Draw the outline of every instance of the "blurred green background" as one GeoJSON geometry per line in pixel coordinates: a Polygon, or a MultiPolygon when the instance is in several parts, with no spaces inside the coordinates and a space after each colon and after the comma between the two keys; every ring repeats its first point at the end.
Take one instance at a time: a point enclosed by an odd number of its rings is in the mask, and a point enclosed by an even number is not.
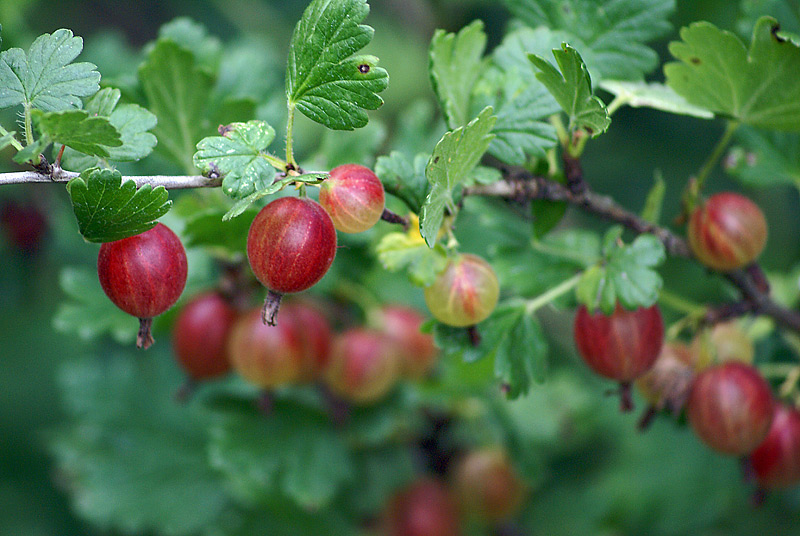
{"type": "MultiPolygon", "coordinates": [[[[545,414],[559,411],[559,392],[570,391],[568,402],[582,421],[572,423],[580,437],[582,427],[590,430],[574,448],[557,449],[533,497],[527,525],[537,527],[533,534],[678,534],[735,535],[800,533],[800,491],[771,496],[761,509],[752,509],[735,461],[714,456],[686,430],[662,419],[646,435],[633,432],[633,416],[619,416],[614,400],[600,398],[607,384],[579,372],[553,376],[530,400],[518,402],[519,412],[541,427],[542,442],[564,441],[564,430],[547,430],[556,421],[545,414]],[[588,390],[584,398],[574,396],[575,375],[580,377],[580,387],[588,390]]],[[[65,265],[93,266],[97,248],[81,240],[63,188],[46,185],[2,187],[0,203],[12,199],[35,204],[47,211],[48,229],[40,249],[33,254],[20,252],[0,237],[0,535],[31,535],[114,534],[88,526],[72,513],[63,479],[54,469],[45,445],[48,431],[66,418],[57,386],[58,365],[79,358],[90,347],[79,339],[54,331],[51,320],[63,295],[59,285],[59,269],[65,265]]],[[[0,0],[3,47],[27,47],[38,34],[64,27],[85,38],[83,59],[97,63],[102,74],[121,74],[135,67],[141,45],[157,36],[159,25],[181,15],[192,17],[225,42],[252,35],[265,40],[276,58],[283,58],[291,31],[307,2],[300,0],[186,0],[129,2],[56,0],[0,0]]],[[[632,180],[648,186],[655,170],[661,170],[667,183],[666,217],[678,213],[678,196],[686,177],[696,170],[719,136],[723,124],[625,108],[615,115],[612,129],[587,149],[584,167],[590,184],[637,211],[642,206],[647,187],[631,187],[632,180]]],[[[374,0],[368,23],[377,30],[369,50],[390,73],[390,87],[383,95],[386,105],[370,117],[380,118],[391,128],[402,108],[419,97],[433,98],[426,71],[428,42],[435,28],[457,29],[477,17],[485,20],[491,46],[500,40],[508,13],[495,2],[486,0],[374,0]]],[[[764,261],[766,269],[788,271],[800,258],[798,195],[792,186],[747,192],[766,210],[771,232],[764,261]]],[[[694,20],[706,19],[724,28],[734,29],[739,13],[730,0],[679,1],[673,24],[676,29],[694,20]]],[[[668,288],[700,299],[713,294],[718,285],[696,266],[676,260],[663,271],[668,288]]],[[[574,365],[567,317],[545,318],[551,328],[553,370],[562,362],[574,365]]],[[[719,170],[712,178],[712,190],[732,185],[719,170]]],[[[161,343],[150,352],[169,361],[169,346],[161,343]]],[[[676,32],[654,47],[666,59],[666,45],[676,32]]],[[[15,169],[5,153],[0,162],[5,171],[15,169]]],[[[578,215],[574,220],[595,223],[578,215]]],[[[117,344],[107,341],[109,353],[117,344]]],[[[4,125],[14,117],[5,113],[4,125]]]]}

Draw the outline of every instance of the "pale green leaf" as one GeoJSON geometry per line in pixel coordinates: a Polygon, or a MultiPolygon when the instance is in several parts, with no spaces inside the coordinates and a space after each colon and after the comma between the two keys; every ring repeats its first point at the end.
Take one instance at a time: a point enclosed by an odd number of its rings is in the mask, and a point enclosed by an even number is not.
{"type": "Polygon", "coordinates": [[[544,333],[537,319],[532,315],[523,312],[509,331],[507,336],[498,348],[495,360],[495,374],[502,383],[504,392],[508,398],[513,399],[528,394],[533,383],[543,383],[546,377],[547,367],[547,356],[549,349],[544,333]]]}
{"type": "Polygon", "coordinates": [[[465,125],[471,118],[469,104],[470,94],[483,68],[482,60],[487,38],[483,30],[483,21],[477,20],[463,28],[456,34],[438,30],[434,33],[430,46],[429,54],[431,83],[437,96],[446,121],[450,129],[465,125]]]}
{"type": "Polygon", "coordinates": [[[594,137],[606,131],[610,123],[610,118],[603,102],[597,97],[593,95],[589,73],[579,53],[573,48],[564,42],[559,50],[555,48],[552,52],[558,64],[560,72],[545,59],[533,54],[529,55],[529,60],[541,71],[535,75],[549,90],[559,103],[569,119],[568,129],[573,132],[579,129],[586,130],[594,137]]]}
{"type": "Polygon", "coordinates": [[[238,200],[222,218],[223,221],[228,221],[239,216],[243,213],[255,202],[262,198],[275,193],[292,184],[297,183],[320,184],[327,176],[327,174],[319,173],[311,173],[298,176],[289,176],[279,179],[243,198],[238,200]]]}
{"type": "Polygon", "coordinates": [[[371,41],[374,30],[368,26],[360,24],[370,11],[365,0],[312,0],[294,30],[290,45],[286,76],[286,93],[290,108],[296,108],[313,120],[335,130],[350,130],[365,126],[369,120],[364,110],[375,110],[384,103],[378,94],[388,86],[388,75],[384,69],[377,67],[377,58],[370,56],[352,56],[371,41]]]}
{"type": "Polygon", "coordinates": [[[666,191],[666,184],[661,173],[656,171],[653,185],[647,195],[644,206],[641,212],[641,219],[658,225],[660,221],[664,198],[666,191]]]}
{"type": "Polygon", "coordinates": [[[453,189],[467,179],[486,151],[493,137],[490,133],[496,121],[492,108],[487,106],[478,116],[465,126],[446,133],[436,146],[426,168],[426,174],[431,187],[421,211],[420,222],[420,231],[429,247],[434,247],[444,216],[446,209],[455,214],[453,199],[453,189]]]}
{"type": "Polygon", "coordinates": [[[80,98],[92,95],[99,90],[100,74],[96,71],[94,64],[84,62],[72,63],[83,49],[83,40],[66,29],[60,29],[51,34],[43,34],[32,43],[27,53],[20,48],[12,48],[0,53],[0,109],[18,105],[40,109],[44,111],[56,111],[80,108],[82,104],[80,98]]]}
{"type": "Polygon", "coordinates": [[[751,128],[744,127],[737,130],[736,137],[740,144],[731,149],[725,161],[727,172],[733,175],[743,183],[751,187],[768,187],[789,184],[800,188],[800,134],[777,132],[766,132],[751,128]]]}
{"type": "Polygon", "coordinates": [[[685,98],[678,94],[670,87],[662,83],[637,81],[633,82],[609,80],[599,83],[602,88],[614,94],[620,105],[627,105],[633,107],[645,107],[675,114],[692,116],[707,119],[713,118],[713,114],[706,109],[688,103],[685,98]]]}
{"type": "Polygon", "coordinates": [[[246,123],[234,123],[225,128],[221,136],[206,137],[197,143],[197,151],[193,157],[194,164],[205,173],[215,172],[224,177],[222,187],[225,194],[235,199],[241,199],[270,186],[275,176],[276,171],[265,152],[274,139],[276,131],[264,121],[253,120],[246,123]]]}
{"type": "Polygon", "coordinates": [[[378,258],[385,269],[395,272],[404,270],[414,285],[422,287],[430,286],[435,280],[437,275],[444,269],[447,262],[446,252],[440,247],[429,248],[425,242],[421,240],[416,229],[411,229],[409,233],[389,233],[382,238],[377,247],[378,258]]]}
{"type": "Polygon", "coordinates": [[[679,61],[666,64],[664,70],[668,85],[694,105],[701,106],[719,115],[759,128],[787,131],[800,131],[800,68],[800,46],[776,36],[777,22],[769,17],[762,17],[755,26],[749,51],[736,35],[718,28],[707,22],[694,23],[682,29],[680,33],[682,41],[670,43],[670,52],[679,61]]]}
{"type": "Polygon", "coordinates": [[[67,146],[83,154],[105,157],[109,157],[109,147],[119,147],[123,144],[119,133],[107,118],[91,116],[84,110],[69,110],[57,112],[42,112],[36,109],[33,113],[34,122],[43,139],[67,146]]]}

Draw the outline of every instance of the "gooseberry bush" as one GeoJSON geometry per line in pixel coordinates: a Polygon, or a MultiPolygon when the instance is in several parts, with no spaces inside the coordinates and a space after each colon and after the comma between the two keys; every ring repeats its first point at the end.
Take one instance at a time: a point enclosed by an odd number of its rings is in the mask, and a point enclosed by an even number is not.
{"type": "Polygon", "coordinates": [[[366,0],[311,0],[295,22],[283,57],[277,43],[223,37],[188,17],[168,22],[130,61],[110,60],[65,28],[0,53],[0,145],[6,167],[0,185],[24,193],[2,204],[3,243],[28,267],[49,252],[63,293],[46,336],[73,342],[74,349],[51,348],[66,419],[41,434],[54,463],[51,474],[81,520],[99,533],[186,535],[450,535],[759,533],[797,534],[800,505],[800,333],[796,201],[800,178],[800,14],[789,0],[741,1],[734,29],[696,20],[676,28],[675,0],[505,0],[481,3],[487,14],[426,36],[426,54],[396,76],[373,54],[411,50],[409,43],[380,46],[366,0]],[[626,177],[622,188],[603,181],[606,174],[626,177]]]}

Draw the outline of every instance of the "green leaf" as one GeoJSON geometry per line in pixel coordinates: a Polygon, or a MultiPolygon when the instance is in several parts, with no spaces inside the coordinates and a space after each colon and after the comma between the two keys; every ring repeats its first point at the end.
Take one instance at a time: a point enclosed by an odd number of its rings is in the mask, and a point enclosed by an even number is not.
{"type": "Polygon", "coordinates": [[[340,165],[351,163],[356,163],[367,166],[371,166],[375,155],[386,141],[387,131],[386,126],[380,121],[374,120],[362,128],[352,132],[333,131],[326,128],[323,133],[321,142],[312,161],[318,166],[314,169],[332,169],[340,165]]]}
{"type": "Polygon", "coordinates": [[[420,224],[421,233],[429,247],[434,247],[439,230],[441,226],[446,208],[454,215],[456,211],[453,202],[453,189],[467,179],[486,151],[493,137],[490,133],[496,121],[491,107],[487,107],[478,116],[465,126],[446,133],[436,146],[426,168],[426,174],[431,187],[421,211],[420,224]]]}
{"type": "Polygon", "coordinates": [[[246,239],[250,224],[257,213],[257,210],[249,210],[246,218],[238,218],[230,220],[223,220],[225,210],[212,208],[191,215],[186,221],[186,225],[182,234],[186,247],[207,247],[217,255],[232,259],[240,257],[246,249],[246,239]]]}
{"type": "Polygon", "coordinates": [[[448,126],[452,129],[465,125],[471,117],[469,108],[470,94],[483,68],[481,59],[485,50],[487,37],[483,30],[483,21],[477,20],[459,30],[458,34],[446,32],[440,29],[435,32],[431,42],[429,53],[431,83],[436,94],[448,126]]]}
{"type": "Polygon", "coordinates": [[[261,497],[278,494],[286,495],[304,508],[318,508],[327,505],[341,485],[348,481],[354,471],[352,457],[341,435],[324,413],[311,410],[298,404],[277,400],[269,418],[254,408],[249,412],[242,410],[225,414],[222,423],[212,429],[209,453],[212,466],[223,475],[236,495],[249,502],[258,501],[261,497]]]}
{"type": "Polygon", "coordinates": [[[131,180],[122,181],[120,171],[95,168],[84,172],[66,185],[70,196],[81,233],[86,240],[92,242],[110,242],[138,234],[155,227],[156,219],[167,213],[171,205],[166,189],[162,186],[155,188],[147,184],[137,189],[135,183],[131,180]]]}
{"type": "Polygon", "coordinates": [[[633,107],[645,107],[675,114],[692,116],[707,119],[713,118],[713,114],[705,109],[688,103],[685,98],[678,94],[670,87],[662,83],[637,81],[633,82],[607,80],[600,83],[602,88],[612,93],[623,104],[633,107]]]}
{"type": "Polygon", "coordinates": [[[58,112],[42,112],[36,109],[33,113],[33,118],[43,139],[67,146],[83,154],[105,157],[109,156],[108,147],[120,147],[122,143],[119,132],[106,118],[98,117],[91,117],[85,110],[69,110],[58,112]]]}
{"type": "Polygon", "coordinates": [[[661,277],[653,268],[661,264],[666,256],[663,244],[654,236],[649,234],[640,235],[629,245],[620,244],[621,227],[612,227],[604,239],[604,248],[605,264],[596,265],[585,271],[576,289],[576,296],[579,302],[585,305],[592,312],[598,307],[607,315],[612,314],[618,300],[625,309],[631,310],[640,307],[650,307],[655,303],[663,283],[661,277]]]}
{"type": "Polygon", "coordinates": [[[113,354],[109,352],[64,364],[58,374],[63,401],[60,407],[65,408],[72,419],[54,434],[49,444],[60,474],[69,488],[75,510],[85,519],[102,530],[130,534],[162,534],[166,536],[187,536],[196,534],[219,517],[229,503],[222,479],[209,465],[207,459],[207,431],[209,416],[196,404],[177,404],[174,399],[175,391],[185,379],[169,354],[154,348],[156,355],[113,354]]]}
{"type": "Polygon", "coordinates": [[[353,521],[347,519],[339,509],[329,509],[318,511],[309,511],[284,498],[271,498],[268,502],[262,501],[255,507],[247,510],[241,509],[227,512],[202,532],[202,536],[249,536],[258,535],[281,536],[318,535],[333,536],[352,536],[360,531],[353,521]]]}
{"type": "Polygon", "coordinates": [[[472,110],[476,111],[491,105],[496,112],[497,120],[493,132],[496,136],[490,144],[489,153],[510,165],[525,165],[529,156],[544,157],[547,150],[556,145],[557,139],[555,128],[546,120],[561,108],[549,92],[535,77],[533,68],[527,57],[528,51],[549,54],[554,45],[559,46],[553,35],[545,28],[534,30],[524,28],[507,35],[503,42],[492,54],[490,67],[484,71],[472,92],[472,110]]]}
{"type": "Polygon", "coordinates": [[[387,234],[382,238],[377,247],[378,259],[386,269],[393,272],[406,271],[411,281],[417,286],[424,287],[431,285],[435,280],[437,275],[443,270],[447,262],[446,253],[442,247],[429,248],[419,234],[418,229],[410,229],[408,233],[395,232],[387,234]]]}
{"type": "Polygon", "coordinates": [[[253,120],[246,123],[235,123],[226,127],[223,136],[206,137],[197,143],[197,151],[193,157],[194,164],[206,174],[212,171],[218,172],[224,177],[222,185],[223,193],[235,199],[241,199],[270,186],[274,179],[276,171],[265,151],[274,139],[276,131],[264,121],[253,120]]]}
{"type": "Polygon", "coordinates": [[[96,270],[85,267],[67,267],[62,268],[59,278],[60,287],[69,299],[59,304],[58,309],[53,318],[53,326],[59,332],[75,335],[84,340],[94,340],[107,333],[117,342],[124,345],[135,341],[138,328],[137,323],[132,321],[130,316],[119,309],[108,299],[99,283],[96,270]]]}
{"type": "Polygon", "coordinates": [[[495,359],[495,374],[503,384],[505,392],[508,398],[513,399],[528,394],[533,383],[543,383],[546,377],[548,345],[541,327],[535,316],[529,314],[525,314],[523,309],[517,320],[499,346],[495,359]]]}
{"type": "Polygon", "coordinates": [[[740,17],[737,23],[737,29],[742,36],[750,36],[759,18],[765,15],[769,15],[780,22],[780,29],[778,35],[787,39],[792,39],[795,43],[800,44],[800,9],[794,0],[740,0],[740,17]]]}
{"type": "MultiPolygon", "coordinates": [[[[510,10],[531,28],[546,27],[558,34],[559,42],[566,42],[581,52],[595,80],[607,79],[630,80],[640,79],[658,65],[658,55],[644,44],[668,33],[671,28],[668,19],[675,7],[675,0],[503,0],[510,10]]],[[[527,51],[537,53],[536,49],[527,51]]]]}
{"type": "Polygon", "coordinates": [[[800,131],[800,78],[796,75],[800,70],[800,47],[788,41],[781,40],[775,33],[779,24],[773,19],[763,16],[755,26],[749,51],[738,37],[707,22],[694,23],[680,31],[682,41],[670,43],[670,52],[678,61],[664,66],[667,84],[691,103],[709,110],[715,113],[758,128],[788,131],[800,131]]]}
{"type": "Polygon", "coordinates": [[[209,35],[206,27],[187,17],[179,17],[162,25],[159,29],[159,38],[172,41],[189,51],[194,55],[199,65],[211,72],[215,72],[219,64],[221,55],[221,43],[217,37],[209,35]]]}
{"type": "Polygon", "coordinates": [[[736,138],[742,145],[732,148],[726,160],[726,171],[734,176],[744,184],[751,187],[769,187],[788,184],[800,188],[800,135],[792,133],[772,132],[767,132],[746,127],[737,130],[736,138]]]}
{"type": "Polygon", "coordinates": [[[384,103],[377,94],[388,87],[388,73],[377,65],[378,60],[373,56],[352,56],[371,41],[374,30],[368,26],[360,24],[369,12],[366,0],[312,0],[294,30],[290,45],[286,78],[286,94],[290,109],[295,107],[311,119],[334,130],[350,130],[365,126],[369,120],[364,110],[375,110],[384,103]]]}
{"type": "Polygon", "coordinates": [[[327,176],[327,174],[321,173],[312,173],[298,176],[288,176],[273,182],[268,186],[251,194],[244,198],[237,201],[223,217],[223,221],[228,221],[241,215],[251,204],[264,197],[278,192],[287,186],[295,183],[320,184],[327,176]]]}
{"type": "Polygon", "coordinates": [[[658,225],[660,220],[666,188],[666,184],[661,173],[656,171],[653,185],[648,193],[645,203],[641,213],[641,219],[658,225]]]}
{"type": "Polygon", "coordinates": [[[75,37],[71,31],[66,29],[60,29],[51,34],[43,34],[34,41],[27,52],[17,48],[12,48],[0,53],[0,109],[22,104],[27,108],[36,108],[45,111],[56,111],[79,108],[82,104],[80,98],[92,95],[99,90],[100,75],[95,69],[94,64],[84,62],[72,63],[82,50],[84,41],[79,37],[75,37]]]}
{"type": "Polygon", "coordinates": [[[195,147],[205,132],[204,124],[212,86],[212,77],[198,66],[192,53],[182,48],[173,41],[160,39],[149,53],[146,62],[139,67],[139,79],[150,110],[158,117],[157,125],[153,130],[159,142],[156,149],[179,165],[188,172],[194,169],[192,158],[195,152],[195,147]]]}
{"type": "Polygon", "coordinates": [[[16,132],[12,131],[8,132],[1,137],[0,138],[0,151],[12,144],[15,139],[16,132]]]}
{"type": "MultiPolygon", "coordinates": [[[[85,104],[85,111],[92,117],[106,118],[117,131],[122,142],[120,146],[106,148],[108,154],[105,160],[119,162],[134,161],[142,159],[151,153],[157,142],[156,137],[148,131],[156,126],[157,120],[156,116],[147,110],[135,104],[118,104],[121,94],[120,90],[112,88],[103,88],[85,104]]],[[[64,152],[63,160],[69,169],[80,171],[99,166],[102,162],[99,158],[79,154],[69,148],[64,152]]]]}
{"type": "Polygon", "coordinates": [[[569,123],[568,127],[571,132],[581,129],[586,130],[594,137],[606,131],[610,123],[610,118],[603,102],[592,93],[591,79],[588,71],[579,53],[566,43],[562,43],[561,49],[554,49],[552,52],[558,64],[560,71],[556,69],[544,58],[531,54],[528,59],[541,71],[535,75],[551,92],[569,118],[569,123]]]}
{"type": "Polygon", "coordinates": [[[387,193],[389,193],[402,200],[412,212],[419,214],[428,190],[428,181],[425,175],[425,169],[430,156],[423,154],[419,154],[412,160],[406,155],[394,150],[389,156],[382,156],[378,158],[375,167],[375,173],[381,180],[387,193]]]}

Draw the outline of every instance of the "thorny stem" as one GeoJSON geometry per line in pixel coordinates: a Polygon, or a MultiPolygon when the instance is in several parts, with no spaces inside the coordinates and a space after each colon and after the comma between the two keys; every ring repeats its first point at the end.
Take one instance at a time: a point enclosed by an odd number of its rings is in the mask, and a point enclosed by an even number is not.
{"type": "Polygon", "coordinates": [[[24,118],[25,134],[26,146],[31,144],[35,141],[33,136],[32,121],[31,108],[28,104],[24,108],[24,118]]]}
{"type": "MultiPolygon", "coordinates": [[[[122,181],[133,180],[138,187],[148,184],[154,187],[163,186],[167,189],[187,189],[213,187],[219,187],[222,182],[222,178],[211,178],[200,175],[178,176],[154,175],[152,176],[123,176],[122,181]]],[[[56,173],[54,168],[54,173],[49,174],[33,171],[4,173],[0,173],[0,186],[10,184],[49,183],[65,183],[81,174],[75,172],[62,170],[56,173]]]]}

